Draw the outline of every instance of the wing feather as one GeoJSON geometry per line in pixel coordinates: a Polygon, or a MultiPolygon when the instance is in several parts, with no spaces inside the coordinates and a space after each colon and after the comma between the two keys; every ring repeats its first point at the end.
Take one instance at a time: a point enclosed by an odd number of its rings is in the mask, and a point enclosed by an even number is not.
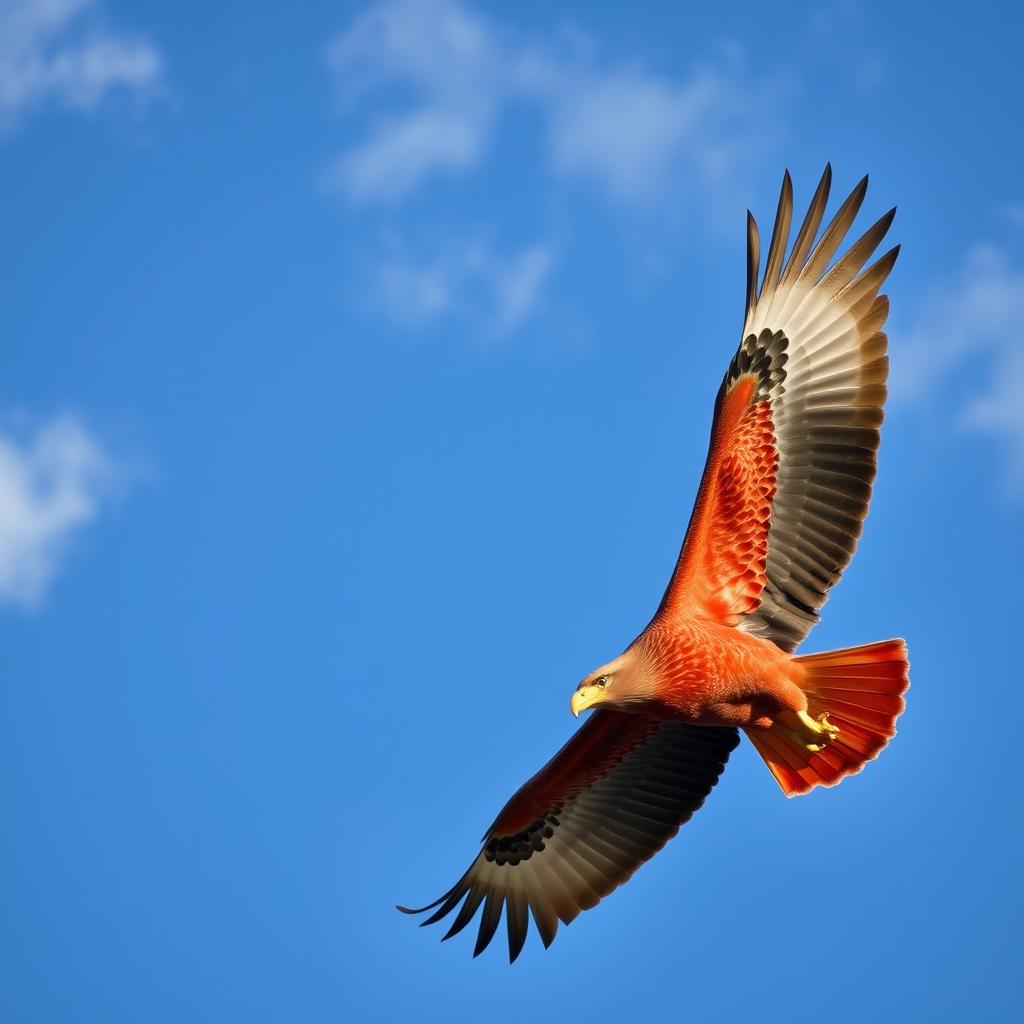
{"type": "Polygon", "coordinates": [[[553,942],[559,921],[568,925],[582,910],[591,908],[625,881],[676,833],[700,806],[717,781],[738,738],[737,730],[659,721],[644,715],[604,709],[595,712],[553,759],[512,797],[485,836],[483,848],[461,880],[434,904],[407,913],[433,912],[423,923],[435,923],[459,907],[445,940],[463,930],[483,906],[474,952],[477,956],[494,938],[504,909],[510,960],[516,960],[525,943],[530,915],[545,946],[553,942]]]}
{"type": "Polygon", "coordinates": [[[760,246],[757,226],[752,214],[748,209],[747,214],[747,230],[748,234],[747,255],[747,270],[746,303],[748,316],[755,309],[758,297],[758,282],[760,246]]]}
{"type": "Polygon", "coordinates": [[[893,222],[894,209],[879,218],[833,262],[865,201],[867,178],[861,179],[818,237],[830,191],[831,169],[827,165],[786,262],[782,267],[792,215],[792,187],[788,172],[784,178],[764,275],[758,288],[759,247],[756,223],[748,218],[747,302],[743,338],[718,395],[708,460],[684,545],[655,622],[670,622],[677,616],[704,617],[770,639],[787,651],[795,649],[816,621],[822,604],[852,557],[872,493],[888,374],[887,339],[882,331],[890,305],[878,292],[896,260],[898,245],[868,265],[893,222]]]}
{"type": "MultiPolygon", "coordinates": [[[[767,260],[762,290],[772,290],[777,286],[782,270],[789,233],[793,207],[792,184],[788,169],[784,174],[777,213],[767,260]]],[[[756,260],[753,275],[756,282],[757,272],[756,260]]],[[[748,314],[752,310],[748,304],[748,314]]]]}
{"type": "Polygon", "coordinates": [[[778,293],[783,292],[786,285],[792,282],[803,266],[813,243],[825,211],[830,190],[832,174],[831,165],[827,164],[796,239],[784,272],[778,293]]]}

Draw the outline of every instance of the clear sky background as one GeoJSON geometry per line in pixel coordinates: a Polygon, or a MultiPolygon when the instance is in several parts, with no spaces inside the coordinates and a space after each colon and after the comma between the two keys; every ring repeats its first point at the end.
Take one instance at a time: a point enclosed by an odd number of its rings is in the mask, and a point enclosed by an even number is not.
{"type": "Polygon", "coordinates": [[[282,5],[0,0],[0,1017],[9,1022],[276,1021],[541,1019],[738,1021],[1007,1020],[1018,1001],[1020,922],[1020,554],[1024,509],[1024,162],[1019,15],[1012,4],[649,4],[326,3],[282,5]],[[871,172],[863,225],[896,203],[903,254],[890,280],[893,377],[876,494],[860,550],[805,649],[818,650],[901,635],[909,639],[913,684],[899,736],[877,763],[836,789],[787,802],[750,748],[742,745],[705,809],[636,878],[542,949],[535,933],[513,969],[500,942],[474,963],[467,935],[444,945],[391,908],[433,900],[463,872],[500,805],[572,732],[567,696],[584,673],[618,653],[649,620],[674,563],[705,455],[713,399],[741,328],[746,207],[769,229],[784,167],[805,205],[827,159],[840,193],[871,172]]]}

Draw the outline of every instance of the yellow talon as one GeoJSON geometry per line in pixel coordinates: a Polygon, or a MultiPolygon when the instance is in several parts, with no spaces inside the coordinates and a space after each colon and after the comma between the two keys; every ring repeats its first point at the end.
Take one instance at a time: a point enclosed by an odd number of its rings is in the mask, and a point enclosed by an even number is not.
{"type": "Polygon", "coordinates": [[[839,735],[840,731],[839,727],[834,725],[829,721],[827,711],[818,716],[816,721],[824,730],[827,735],[829,740],[834,739],[839,735]]]}
{"type": "Polygon", "coordinates": [[[828,743],[839,735],[840,729],[829,722],[827,713],[823,713],[814,719],[804,710],[794,712],[785,712],[776,719],[780,726],[790,732],[807,751],[817,753],[824,749],[828,743]]]}

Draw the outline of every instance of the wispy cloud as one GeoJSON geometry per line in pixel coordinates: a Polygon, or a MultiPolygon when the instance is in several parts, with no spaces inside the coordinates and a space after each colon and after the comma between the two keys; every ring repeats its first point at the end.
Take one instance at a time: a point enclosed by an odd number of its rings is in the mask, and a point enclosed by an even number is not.
{"type": "Polygon", "coordinates": [[[435,172],[466,173],[478,167],[487,154],[498,118],[514,105],[526,105],[540,116],[551,172],[561,177],[591,180],[612,200],[642,203],[663,198],[671,184],[686,181],[714,193],[727,183],[741,146],[747,150],[778,135],[777,113],[786,92],[780,79],[752,76],[739,49],[732,46],[678,78],[601,56],[597,47],[577,31],[542,39],[518,34],[455,0],[388,0],[363,13],[330,47],[330,65],[339,102],[347,109],[371,96],[372,126],[365,136],[338,155],[329,180],[355,202],[394,201],[407,197],[435,172]]]}
{"type": "MultiPolygon", "coordinates": [[[[1024,391],[1024,351],[1017,342],[1014,348],[1002,352],[994,363],[987,387],[967,403],[963,419],[970,428],[992,435],[1003,445],[1006,456],[1005,466],[1007,484],[1016,494],[1024,489],[1024,403],[1020,400],[1024,391]]],[[[1024,313],[1024,300],[1020,309],[1024,313]]]]}
{"type": "Polygon", "coordinates": [[[381,123],[364,144],[338,157],[324,175],[326,183],[340,189],[355,201],[394,201],[402,198],[418,186],[429,173],[442,170],[462,171],[474,165],[481,155],[482,141],[479,126],[459,112],[432,107],[381,123]]]}
{"type": "Polygon", "coordinates": [[[526,248],[512,256],[500,270],[492,275],[492,284],[496,300],[495,329],[500,332],[512,330],[525,318],[532,313],[539,302],[554,261],[554,250],[552,244],[542,242],[526,248]]]}
{"type": "Polygon", "coordinates": [[[555,76],[546,98],[549,108],[549,144],[556,172],[565,177],[593,181],[611,200],[636,205],[661,204],[675,192],[717,206],[735,199],[740,170],[751,162],[742,155],[769,149],[779,124],[777,116],[785,90],[781,82],[757,80],[748,73],[741,50],[726,46],[715,59],[695,66],[680,80],[641,69],[594,66],[555,76]]]}
{"type": "Polygon", "coordinates": [[[50,103],[81,111],[93,110],[110,94],[121,90],[137,97],[149,95],[160,85],[164,61],[155,46],[144,37],[113,29],[100,17],[95,0],[0,0],[0,127],[7,127],[34,109],[50,103]]]}
{"type": "Polygon", "coordinates": [[[463,240],[436,246],[425,254],[413,254],[406,242],[393,238],[374,266],[372,291],[367,298],[399,325],[418,328],[426,326],[443,317],[455,316],[469,321],[476,330],[493,337],[500,337],[513,331],[538,308],[556,257],[552,243],[543,241],[509,252],[500,252],[482,240],[463,240]]]}
{"type": "Polygon", "coordinates": [[[97,516],[102,501],[110,492],[119,474],[113,462],[86,429],[74,418],[62,417],[49,422],[24,443],[0,433],[0,603],[32,609],[41,600],[67,554],[73,537],[97,516]]]}
{"type": "MultiPolygon", "coordinates": [[[[734,215],[744,175],[758,170],[741,153],[758,153],[767,160],[784,134],[781,114],[788,86],[777,73],[753,73],[739,48],[722,45],[714,56],[676,75],[655,71],[619,55],[610,55],[578,29],[563,29],[541,36],[525,33],[458,0],[383,0],[354,19],[329,47],[329,64],[338,105],[358,133],[324,170],[323,181],[355,208],[378,217],[392,235],[399,233],[398,210],[414,201],[435,181],[481,173],[497,147],[501,121],[514,110],[532,114],[538,133],[538,173],[550,191],[583,184],[614,208],[664,217],[684,203],[706,222],[715,222],[726,207],[734,215]]],[[[464,308],[476,292],[498,300],[497,330],[507,332],[528,318],[545,281],[554,273],[555,245],[544,241],[503,260],[469,242],[427,260],[410,261],[397,246],[393,260],[377,259],[378,282],[369,292],[386,298],[391,319],[418,324],[464,308]]],[[[475,224],[462,233],[473,239],[494,226],[475,224]]]]}
{"type": "Polygon", "coordinates": [[[917,322],[906,332],[893,334],[899,358],[894,361],[893,396],[914,402],[943,400],[955,421],[965,428],[994,436],[1003,451],[1008,483],[1016,489],[1024,487],[1024,385],[1024,346],[1021,339],[1021,325],[1024,321],[1024,263],[1014,259],[1008,248],[987,243],[970,249],[958,271],[941,282],[925,296],[917,322]]]}
{"type": "Polygon", "coordinates": [[[451,0],[402,0],[371,7],[329,46],[329,62],[340,107],[349,111],[358,99],[397,88],[406,90],[406,109],[383,114],[377,111],[373,128],[363,140],[339,155],[329,172],[328,180],[356,201],[393,201],[403,198],[437,171],[467,171],[481,160],[503,85],[498,54],[490,25],[451,0]]]}

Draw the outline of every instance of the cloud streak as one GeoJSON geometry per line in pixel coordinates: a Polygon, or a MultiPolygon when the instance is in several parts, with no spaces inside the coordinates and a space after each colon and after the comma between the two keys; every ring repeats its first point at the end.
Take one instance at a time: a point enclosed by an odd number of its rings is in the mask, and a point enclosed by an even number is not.
{"type": "MultiPolygon", "coordinates": [[[[322,182],[354,210],[383,222],[390,238],[401,237],[400,213],[438,181],[458,181],[483,172],[497,148],[501,126],[514,112],[531,117],[541,143],[535,147],[545,203],[573,188],[592,191],[610,208],[651,224],[676,217],[686,207],[716,226],[735,213],[744,175],[757,173],[749,154],[768,156],[783,134],[781,111],[788,91],[781,79],[751,75],[738,48],[722,47],[715,57],[672,76],[611,57],[578,29],[528,35],[457,0],[384,0],[357,16],[328,47],[328,62],[336,103],[355,133],[322,174],[322,182]]],[[[393,322],[418,327],[476,306],[476,319],[487,319],[496,335],[511,333],[539,310],[544,287],[556,271],[557,247],[550,239],[504,246],[504,255],[477,240],[496,231],[491,223],[463,229],[463,244],[438,247],[431,257],[410,259],[406,242],[364,261],[376,276],[366,290],[393,322]]],[[[452,235],[450,225],[434,235],[452,235]]]]}
{"type": "Polygon", "coordinates": [[[138,97],[149,95],[159,86],[163,75],[163,57],[147,39],[115,30],[97,22],[95,0],[0,0],[0,126],[9,127],[27,114],[49,103],[80,111],[93,111],[110,93],[123,92],[138,97]]]}
{"type": "Polygon", "coordinates": [[[95,440],[74,418],[60,417],[43,426],[26,444],[0,434],[0,603],[30,609],[39,604],[67,555],[74,536],[97,517],[102,500],[108,495],[117,475],[114,464],[95,440]]]}
{"type": "Polygon", "coordinates": [[[705,192],[717,192],[728,180],[738,152],[775,137],[785,89],[777,80],[756,79],[747,73],[741,52],[730,48],[678,78],[598,57],[596,47],[577,34],[543,40],[516,34],[455,0],[392,0],[375,6],[359,18],[331,44],[329,62],[339,103],[349,111],[358,99],[376,112],[372,129],[337,157],[328,178],[353,203],[394,202],[407,198],[439,172],[466,173],[476,169],[488,154],[499,118],[515,105],[528,107],[540,118],[550,174],[561,179],[590,181],[611,201],[641,204],[663,198],[678,181],[696,182],[705,192]]]}
{"type": "Polygon", "coordinates": [[[894,360],[893,389],[895,398],[914,403],[946,402],[955,421],[966,429],[993,436],[1004,456],[1007,482],[1014,490],[1024,490],[1024,406],[1020,397],[1024,392],[1024,349],[1021,344],[1021,325],[1024,321],[1024,265],[1014,259],[1007,248],[985,243],[971,248],[958,271],[936,286],[927,297],[917,322],[907,331],[894,337],[899,359],[894,360]]]}
{"type": "Polygon", "coordinates": [[[373,272],[373,287],[368,297],[374,308],[384,311],[396,325],[413,328],[425,328],[443,317],[452,316],[469,321],[475,329],[493,337],[502,337],[515,331],[543,302],[544,290],[554,266],[556,253],[551,243],[543,241],[507,252],[498,251],[493,245],[481,240],[463,240],[442,245],[425,255],[412,254],[406,244],[395,238],[379,258],[373,272]]]}
{"type": "Polygon", "coordinates": [[[735,176],[749,161],[749,152],[768,149],[784,91],[780,83],[756,82],[748,76],[740,51],[726,48],[717,59],[696,66],[681,80],[636,69],[589,67],[568,75],[559,75],[548,92],[549,118],[549,145],[555,172],[564,179],[590,182],[613,202],[634,208],[662,203],[676,192],[719,206],[732,201],[737,187],[735,176]]]}
{"type": "Polygon", "coordinates": [[[438,171],[470,171],[483,157],[503,84],[498,53],[490,25],[450,0],[404,0],[376,5],[361,16],[329,45],[328,62],[340,108],[350,111],[357,101],[398,87],[407,97],[406,109],[378,117],[367,137],[341,154],[329,172],[327,180],[355,202],[392,202],[403,199],[438,171]]]}

